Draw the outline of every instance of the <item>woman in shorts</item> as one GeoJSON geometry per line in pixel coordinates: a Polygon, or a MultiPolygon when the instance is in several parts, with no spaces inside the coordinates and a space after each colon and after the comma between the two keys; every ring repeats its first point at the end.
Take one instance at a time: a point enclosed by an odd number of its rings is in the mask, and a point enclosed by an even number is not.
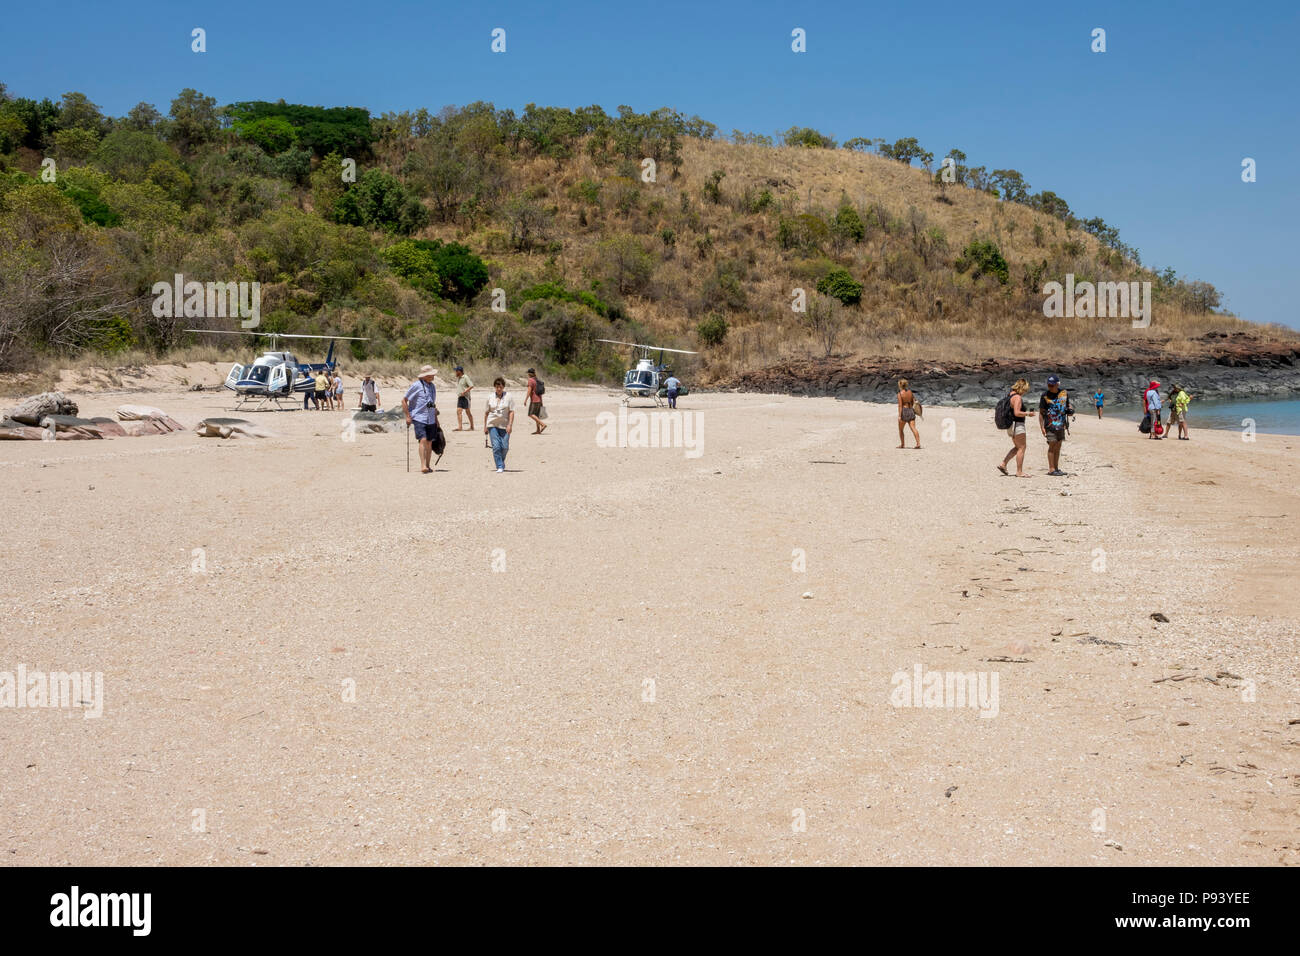
{"type": "Polygon", "coordinates": [[[1024,407],[1023,396],[1029,391],[1030,385],[1026,379],[1020,378],[1014,384],[1011,389],[1010,400],[1013,424],[1006,430],[1014,445],[997,467],[1003,475],[1008,475],[1007,465],[1013,456],[1016,460],[1016,478],[1027,478],[1032,477],[1023,472],[1023,463],[1027,445],[1026,418],[1035,415],[1034,410],[1024,407]]]}
{"type": "Polygon", "coordinates": [[[898,448],[905,448],[905,426],[909,426],[913,435],[916,449],[921,449],[919,434],[916,424],[916,401],[907,379],[899,379],[898,384],[898,393],[897,397],[899,414],[898,426],[900,443],[898,448]]]}

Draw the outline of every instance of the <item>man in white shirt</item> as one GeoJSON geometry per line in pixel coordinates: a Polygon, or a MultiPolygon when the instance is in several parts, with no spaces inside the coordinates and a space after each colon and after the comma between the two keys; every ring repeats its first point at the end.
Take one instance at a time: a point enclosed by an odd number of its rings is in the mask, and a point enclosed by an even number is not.
{"type": "Polygon", "coordinates": [[[509,437],[512,431],[515,413],[514,398],[504,391],[506,383],[502,377],[497,377],[494,381],[494,394],[488,397],[485,413],[484,433],[488,436],[492,450],[497,473],[504,473],[505,458],[509,448],[509,437]]]}
{"type": "Polygon", "coordinates": [[[363,380],[361,387],[361,409],[364,411],[373,412],[377,411],[379,403],[379,397],[377,389],[377,384],[368,374],[363,380]]]}

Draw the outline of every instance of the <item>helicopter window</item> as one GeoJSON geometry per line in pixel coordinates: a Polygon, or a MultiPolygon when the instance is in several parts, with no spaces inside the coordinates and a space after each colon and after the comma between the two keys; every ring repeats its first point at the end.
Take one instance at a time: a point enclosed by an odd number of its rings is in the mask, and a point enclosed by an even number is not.
{"type": "Polygon", "coordinates": [[[246,378],[263,384],[267,379],[269,374],[270,366],[253,366],[245,370],[246,378]]]}
{"type": "Polygon", "coordinates": [[[649,386],[653,386],[655,384],[654,373],[650,371],[642,371],[638,373],[638,384],[649,386]]]}

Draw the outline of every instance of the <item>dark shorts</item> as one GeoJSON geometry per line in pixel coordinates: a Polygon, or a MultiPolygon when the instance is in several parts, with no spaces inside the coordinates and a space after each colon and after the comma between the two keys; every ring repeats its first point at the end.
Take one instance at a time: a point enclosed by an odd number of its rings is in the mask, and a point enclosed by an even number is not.
{"type": "Polygon", "coordinates": [[[542,402],[531,402],[529,406],[528,414],[530,417],[539,416],[542,408],[542,402]]]}
{"type": "Polygon", "coordinates": [[[362,403],[360,407],[362,411],[367,412],[376,412],[376,405],[372,404],[362,403]]]}
{"type": "Polygon", "coordinates": [[[1046,439],[1049,444],[1059,444],[1065,440],[1065,431],[1056,431],[1051,429],[1047,429],[1046,434],[1046,439]]]}
{"type": "Polygon", "coordinates": [[[467,411],[470,407],[469,400],[467,396],[462,395],[457,398],[457,408],[466,409],[467,411]]]}
{"type": "Polygon", "coordinates": [[[427,424],[417,421],[413,423],[417,440],[422,441],[433,441],[434,435],[434,424],[427,424]]]}

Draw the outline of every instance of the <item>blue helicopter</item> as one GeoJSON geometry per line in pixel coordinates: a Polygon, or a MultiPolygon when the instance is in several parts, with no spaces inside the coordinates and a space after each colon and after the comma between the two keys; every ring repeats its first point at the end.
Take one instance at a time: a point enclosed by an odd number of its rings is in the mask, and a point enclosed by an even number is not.
{"type": "Polygon", "coordinates": [[[232,366],[223,384],[224,388],[234,391],[238,397],[234,410],[243,410],[247,404],[252,411],[280,408],[282,402],[289,401],[297,408],[296,395],[315,390],[314,373],[318,371],[332,372],[336,365],[334,356],[335,340],[364,341],[369,339],[353,337],[204,329],[188,329],[184,331],[214,334],[263,335],[270,339],[271,348],[247,365],[236,364],[232,366]],[[277,339],[327,339],[331,342],[324,363],[305,363],[298,360],[292,352],[276,349],[277,339]]]}

